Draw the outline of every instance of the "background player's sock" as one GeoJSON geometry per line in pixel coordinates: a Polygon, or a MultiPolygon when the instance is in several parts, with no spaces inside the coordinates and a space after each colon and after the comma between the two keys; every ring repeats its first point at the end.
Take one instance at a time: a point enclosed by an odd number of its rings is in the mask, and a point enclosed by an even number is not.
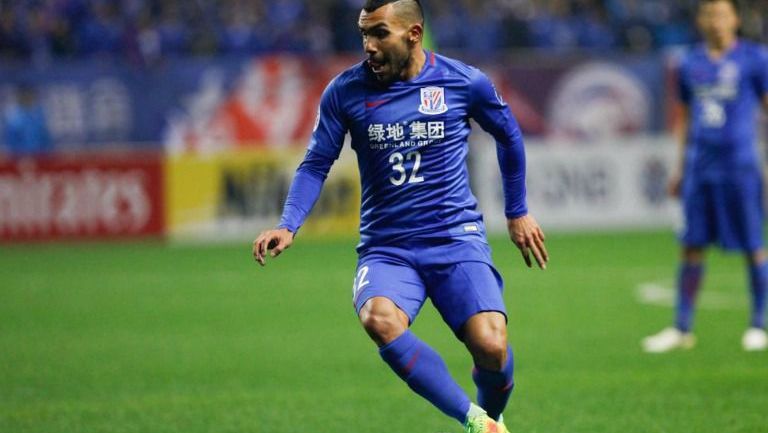
{"type": "Polygon", "coordinates": [[[752,299],[752,308],[751,327],[758,328],[765,328],[765,322],[766,295],[768,283],[768,262],[764,262],[758,265],[750,265],[750,280],[752,299]]]}
{"type": "Polygon", "coordinates": [[[478,402],[481,407],[486,410],[489,416],[497,421],[505,408],[514,386],[513,375],[514,366],[513,353],[511,347],[507,345],[507,360],[506,364],[501,371],[490,371],[476,365],[473,371],[473,379],[478,388],[478,402]]]}
{"type": "Polygon", "coordinates": [[[470,408],[470,400],[466,394],[451,376],[442,358],[429,346],[414,335],[411,331],[407,330],[404,334],[379,349],[380,354],[383,359],[408,385],[414,391],[426,399],[443,412],[463,423],[470,408]]]}
{"type": "Polygon", "coordinates": [[[683,332],[690,332],[693,319],[695,303],[703,272],[703,266],[699,264],[682,263],[680,267],[678,275],[678,293],[676,315],[676,327],[683,332]]]}

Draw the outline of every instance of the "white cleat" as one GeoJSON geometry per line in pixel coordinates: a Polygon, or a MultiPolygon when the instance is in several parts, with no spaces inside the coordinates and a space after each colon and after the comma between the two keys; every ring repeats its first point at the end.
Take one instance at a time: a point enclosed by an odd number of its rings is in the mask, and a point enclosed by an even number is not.
{"type": "Polygon", "coordinates": [[[642,340],[642,346],[644,351],[648,353],[663,353],[678,349],[690,349],[694,347],[696,342],[695,336],[689,332],[683,332],[674,327],[669,327],[656,334],[647,337],[642,340]]]}
{"type": "Polygon", "coordinates": [[[745,351],[765,351],[768,347],[768,335],[764,329],[758,328],[749,328],[744,334],[742,340],[742,346],[745,351]]]}

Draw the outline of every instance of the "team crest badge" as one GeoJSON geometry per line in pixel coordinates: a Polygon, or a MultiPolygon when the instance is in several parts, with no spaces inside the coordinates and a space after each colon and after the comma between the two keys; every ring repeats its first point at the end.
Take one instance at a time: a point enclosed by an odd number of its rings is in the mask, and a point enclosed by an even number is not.
{"type": "Polygon", "coordinates": [[[434,115],[443,113],[448,110],[445,100],[444,88],[440,87],[427,87],[425,88],[421,88],[420,99],[421,103],[418,109],[419,112],[429,115],[434,115]]]}

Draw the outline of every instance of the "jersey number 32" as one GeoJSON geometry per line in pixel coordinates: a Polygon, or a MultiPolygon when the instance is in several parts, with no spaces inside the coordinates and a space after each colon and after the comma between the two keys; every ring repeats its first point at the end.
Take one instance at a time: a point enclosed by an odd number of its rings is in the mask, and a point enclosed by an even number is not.
{"type": "Polygon", "coordinates": [[[424,181],[424,177],[419,175],[418,173],[421,166],[421,155],[419,151],[410,151],[405,156],[399,152],[395,152],[390,155],[389,162],[392,166],[392,170],[396,173],[388,178],[393,185],[398,186],[403,185],[407,180],[407,183],[420,183],[424,181]],[[404,163],[412,160],[414,161],[410,176],[408,173],[404,163]]]}

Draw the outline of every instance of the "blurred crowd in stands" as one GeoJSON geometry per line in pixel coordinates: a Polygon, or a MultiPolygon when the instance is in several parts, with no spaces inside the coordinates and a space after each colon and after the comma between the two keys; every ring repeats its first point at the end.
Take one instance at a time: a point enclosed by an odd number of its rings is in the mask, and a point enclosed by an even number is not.
{"type": "MultiPolygon", "coordinates": [[[[356,22],[363,0],[0,0],[0,58],[39,61],[63,58],[120,57],[136,63],[151,63],[167,57],[294,52],[319,54],[360,50],[360,42],[356,22]]],[[[480,55],[502,49],[521,49],[556,51],[579,50],[619,50],[645,52],[692,42],[697,38],[693,21],[697,0],[423,0],[432,40],[440,50],[472,50],[480,55]]],[[[759,39],[767,36],[768,0],[744,0],[742,5],[744,34],[759,39]]]]}

